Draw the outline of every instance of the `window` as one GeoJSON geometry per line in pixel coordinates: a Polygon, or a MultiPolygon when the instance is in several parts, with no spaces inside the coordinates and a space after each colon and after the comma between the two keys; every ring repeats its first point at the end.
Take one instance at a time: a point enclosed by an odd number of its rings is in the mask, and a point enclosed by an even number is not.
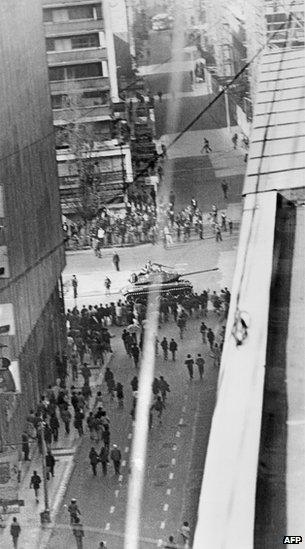
{"type": "Polygon", "coordinates": [[[46,38],[46,50],[47,52],[51,51],[55,51],[55,40],[52,38],[46,38]]]}
{"type": "Polygon", "coordinates": [[[69,19],[71,20],[92,19],[94,18],[93,6],[75,6],[68,9],[69,19]]]}
{"type": "Polygon", "coordinates": [[[44,9],[43,12],[43,22],[52,22],[53,20],[53,10],[51,9],[44,9]]]}
{"type": "Polygon", "coordinates": [[[49,67],[49,80],[52,81],[60,81],[65,79],[65,72],[64,67],[49,67]]]}
{"type": "Polygon", "coordinates": [[[67,73],[67,77],[70,81],[70,79],[77,79],[95,77],[103,76],[101,63],[91,63],[89,64],[84,64],[68,66],[66,67],[67,73]]]}
{"type": "Polygon", "coordinates": [[[62,109],[66,108],[70,106],[70,100],[68,96],[64,94],[60,94],[56,95],[52,95],[51,97],[52,109],[62,109]]]}
{"type": "Polygon", "coordinates": [[[92,90],[84,92],[83,91],[82,97],[84,98],[86,106],[88,106],[93,105],[91,106],[100,105],[104,105],[109,103],[109,93],[101,90],[92,90]]]}
{"type": "Polygon", "coordinates": [[[95,34],[89,34],[74,36],[71,37],[71,45],[72,49],[88,48],[95,47],[99,47],[99,37],[97,33],[95,34]]]}

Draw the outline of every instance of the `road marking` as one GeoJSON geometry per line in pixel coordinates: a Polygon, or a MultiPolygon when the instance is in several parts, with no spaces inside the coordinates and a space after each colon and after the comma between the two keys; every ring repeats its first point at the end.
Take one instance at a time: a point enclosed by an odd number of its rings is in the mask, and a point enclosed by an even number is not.
{"type": "Polygon", "coordinates": [[[116,490],[115,493],[115,497],[117,498],[119,494],[119,490],[116,490]]]}
{"type": "Polygon", "coordinates": [[[160,529],[164,529],[165,527],[165,521],[162,521],[160,525],[160,529]]]}
{"type": "Polygon", "coordinates": [[[179,425],[183,425],[183,418],[180,418],[179,423],[179,425]]]}
{"type": "Polygon", "coordinates": [[[163,507],[163,511],[168,511],[169,505],[168,503],[165,503],[163,507]]]}
{"type": "Polygon", "coordinates": [[[125,467],[126,465],[126,460],[123,460],[121,465],[123,466],[121,467],[125,467]]]}
{"type": "Polygon", "coordinates": [[[174,458],[172,458],[171,463],[173,466],[176,465],[176,459],[174,458]]]}
{"type": "Polygon", "coordinates": [[[110,514],[113,514],[115,510],[115,506],[111,506],[110,509],[110,514]]]}
{"type": "Polygon", "coordinates": [[[128,453],[129,452],[129,448],[127,445],[125,448],[125,453],[128,453]]]}
{"type": "Polygon", "coordinates": [[[110,523],[107,523],[105,527],[105,530],[110,530],[110,523]]]}
{"type": "Polygon", "coordinates": [[[176,433],[176,437],[179,438],[180,438],[180,433],[179,429],[176,433]]]}
{"type": "Polygon", "coordinates": [[[169,479],[172,480],[174,476],[174,474],[175,473],[171,472],[169,474],[169,479]]]}
{"type": "Polygon", "coordinates": [[[167,495],[171,495],[171,489],[169,489],[171,488],[167,489],[166,493],[167,495]]]}
{"type": "Polygon", "coordinates": [[[123,475],[119,475],[118,481],[121,483],[123,480],[123,475]]]}
{"type": "Polygon", "coordinates": [[[161,539],[159,539],[157,545],[158,547],[162,547],[163,543],[163,540],[161,539]]]}
{"type": "Polygon", "coordinates": [[[128,439],[131,439],[132,437],[132,433],[129,433],[128,435],[128,439]]]}

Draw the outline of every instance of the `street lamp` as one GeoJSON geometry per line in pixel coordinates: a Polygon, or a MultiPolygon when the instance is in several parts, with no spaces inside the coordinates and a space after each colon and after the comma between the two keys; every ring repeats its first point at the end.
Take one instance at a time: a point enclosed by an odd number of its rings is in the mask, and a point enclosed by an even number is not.
{"type": "Polygon", "coordinates": [[[42,442],[41,444],[42,466],[43,481],[44,495],[44,505],[45,509],[40,514],[41,524],[51,523],[49,504],[49,497],[48,490],[47,479],[46,460],[45,462],[46,455],[46,451],[44,433],[45,421],[41,420],[38,426],[37,430],[41,437],[42,442]]]}

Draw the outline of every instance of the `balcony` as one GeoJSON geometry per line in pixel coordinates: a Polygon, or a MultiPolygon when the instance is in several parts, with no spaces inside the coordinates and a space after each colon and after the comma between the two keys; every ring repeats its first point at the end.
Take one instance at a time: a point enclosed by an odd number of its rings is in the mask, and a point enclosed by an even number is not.
{"type": "Polygon", "coordinates": [[[91,48],[77,49],[65,51],[51,52],[47,52],[47,60],[49,66],[57,66],[63,64],[69,64],[81,62],[85,61],[90,62],[99,62],[103,60],[107,60],[107,52],[106,48],[97,47],[99,48],[91,48]]]}
{"type": "Polygon", "coordinates": [[[101,19],[87,19],[83,20],[72,20],[60,22],[56,22],[44,23],[45,37],[68,36],[73,34],[84,33],[84,31],[89,32],[99,32],[104,31],[104,21],[101,19]]]}
{"type": "Polygon", "coordinates": [[[91,121],[93,122],[99,119],[105,120],[106,118],[110,120],[111,114],[111,108],[107,105],[101,105],[85,107],[77,107],[75,110],[71,109],[53,109],[53,119],[55,125],[62,125],[63,123],[67,124],[68,123],[76,118],[80,121],[84,118],[86,122],[91,121]]]}
{"type": "Polygon", "coordinates": [[[51,81],[50,86],[51,93],[60,92],[67,94],[71,93],[71,91],[76,92],[77,90],[82,91],[87,90],[89,91],[93,89],[105,90],[106,91],[110,89],[110,81],[108,77],[103,77],[95,77],[80,79],[71,80],[51,81]]]}

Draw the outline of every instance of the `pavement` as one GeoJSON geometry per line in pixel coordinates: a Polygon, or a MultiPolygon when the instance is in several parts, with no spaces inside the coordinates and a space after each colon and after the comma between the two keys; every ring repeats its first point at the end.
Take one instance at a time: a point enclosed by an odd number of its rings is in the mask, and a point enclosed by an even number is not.
{"type": "MultiPolygon", "coordinates": [[[[55,476],[48,481],[49,506],[51,517],[51,523],[43,528],[40,521],[40,513],[45,510],[43,488],[40,489],[39,503],[36,503],[33,490],[29,488],[32,474],[35,469],[42,479],[42,459],[35,441],[31,444],[30,457],[31,461],[27,462],[22,461],[19,465],[20,475],[20,482],[18,491],[19,499],[24,501],[25,505],[19,508],[20,512],[15,512],[21,527],[21,533],[19,537],[18,549],[43,549],[47,547],[57,513],[68,486],[70,478],[75,466],[75,456],[81,440],[71,422],[71,431],[69,435],[65,434],[63,424],[60,419],[59,437],[57,442],[52,444],[52,452],[56,460],[55,471],[55,476]]],[[[104,370],[113,356],[108,354],[102,369],[92,367],[92,375],[91,380],[92,394],[90,405],[94,403],[96,393],[102,382],[104,370]]],[[[0,547],[4,549],[11,547],[12,543],[9,528],[13,515],[6,515],[5,520],[6,527],[0,530],[0,547]]],[[[81,386],[82,377],[80,374],[78,382],[72,382],[76,387],[81,386]]],[[[66,382],[68,387],[72,385],[71,375],[66,382]]]]}

